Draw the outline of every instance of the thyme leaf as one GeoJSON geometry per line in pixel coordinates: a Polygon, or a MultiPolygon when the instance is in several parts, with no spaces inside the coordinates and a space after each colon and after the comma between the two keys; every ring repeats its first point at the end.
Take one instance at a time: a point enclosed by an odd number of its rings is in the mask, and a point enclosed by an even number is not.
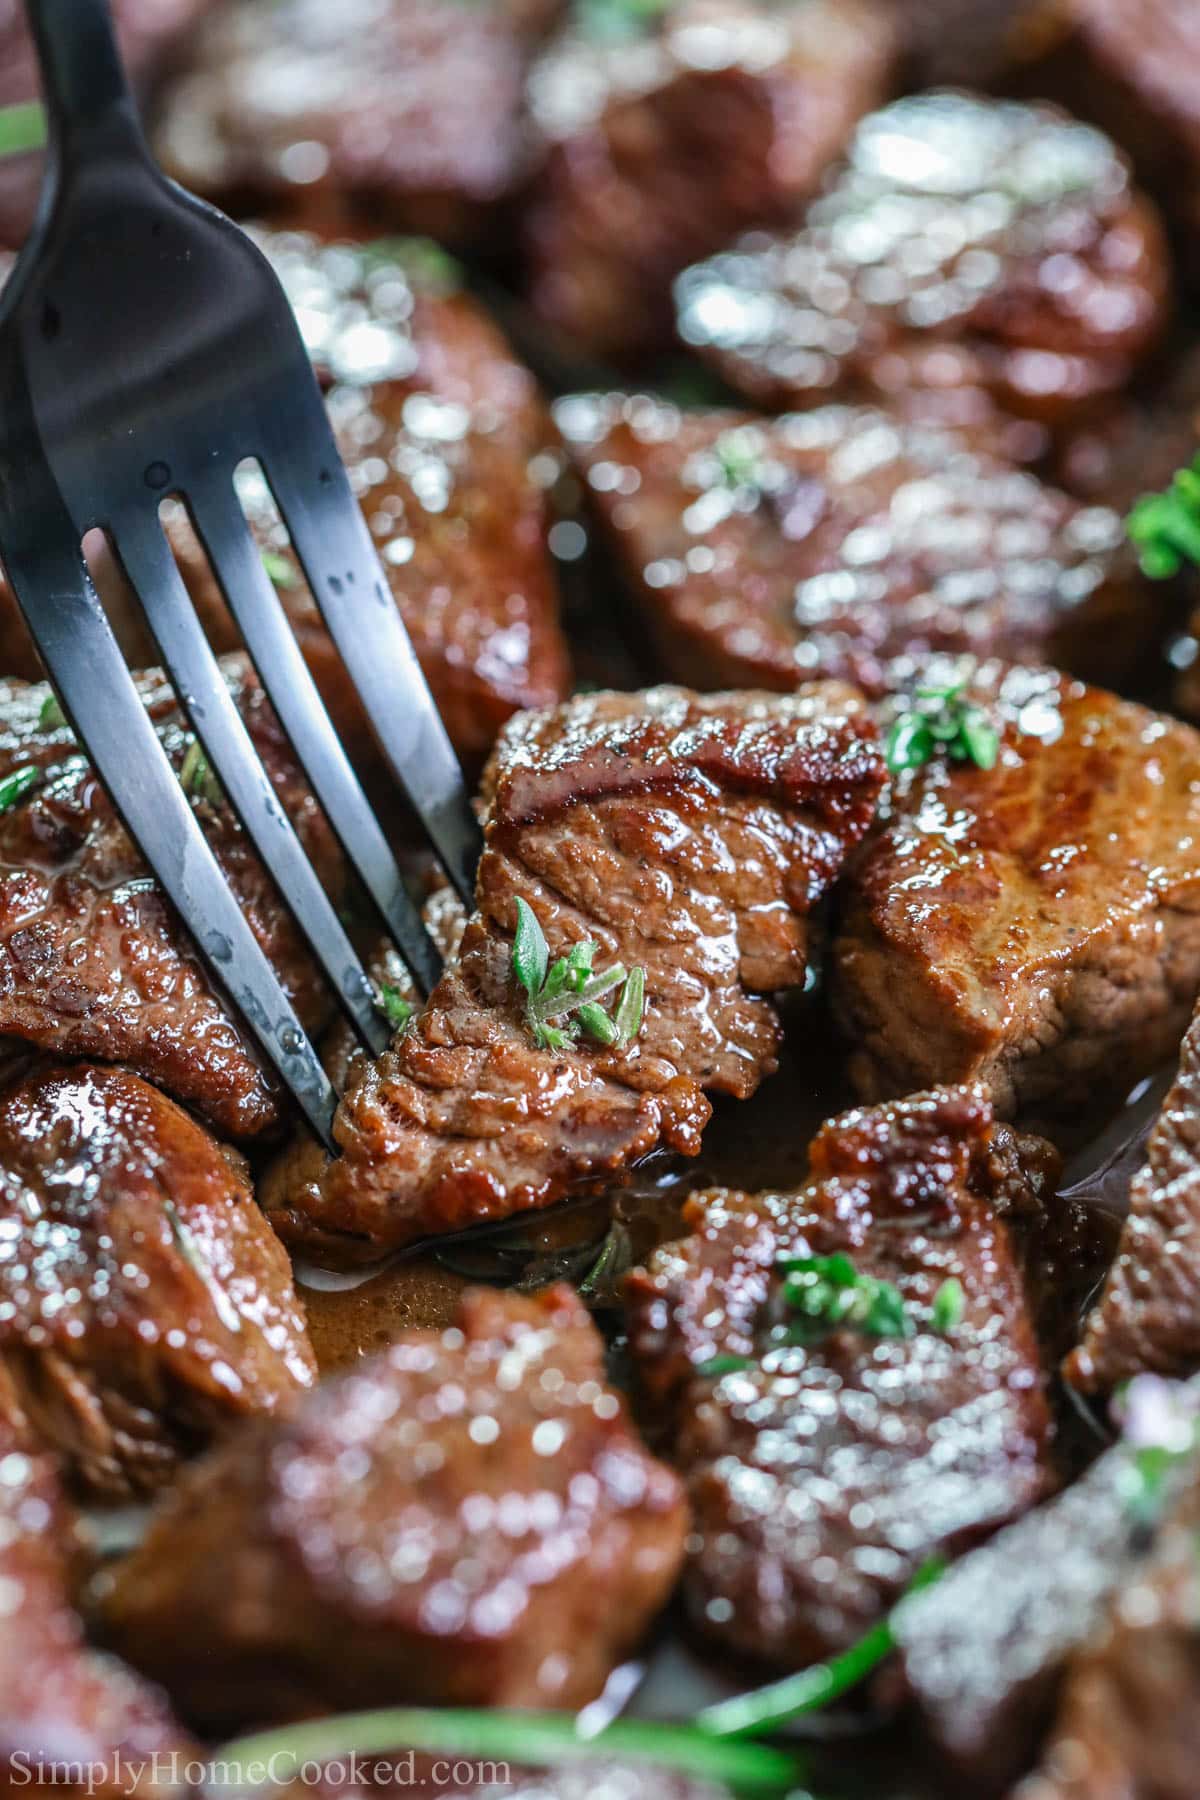
{"type": "Polygon", "coordinates": [[[376,1005],[394,1031],[398,1031],[408,1024],[414,1013],[415,1009],[412,1003],[404,997],[399,987],[392,983],[380,982],[377,989],[376,1005]]]}
{"type": "Polygon", "coordinates": [[[1179,470],[1165,491],[1143,495],[1134,505],[1126,519],[1126,534],[1137,549],[1142,570],[1151,579],[1168,579],[1178,574],[1187,562],[1200,565],[1200,459],[1199,455],[1191,464],[1179,470]]]}
{"type": "Polygon", "coordinates": [[[0,781],[0,815],[10,810],[37,784],[41,777],[41,770],[31,765],[19,767],[0,781]]]}
{"type": "Polygon", "coordinates": [[[902,712],[893,723],[885,745],[887,768],[894,774],[907,769],[920,769],[940,752],[954,760],[971,762],[986,771],[995,765],[1000,742],[999,731],[980,706],[965,696],[965,679],[939,688],[918,688],[914,697],[914,705],[902,712]]]}
{"type": "Polygon", "coordinates": [[[599,947],[593,940],[574,944],[566,955],[550,963],[548,943],[538,918],[524,898],[516,898],[517,921],[511,962],[516,980],[526,995],[526,1022],[537,1046],[559,1052],[584,1034],[605,1047],[624,1048],[640,1031],[644,1013],[645,974],[641,968],[629,971],[620,963],[603,972],[593,972],[593,961],[599,947]],[[622,990],[613,1014],[599,1003],[618,988],[622,990]]]}

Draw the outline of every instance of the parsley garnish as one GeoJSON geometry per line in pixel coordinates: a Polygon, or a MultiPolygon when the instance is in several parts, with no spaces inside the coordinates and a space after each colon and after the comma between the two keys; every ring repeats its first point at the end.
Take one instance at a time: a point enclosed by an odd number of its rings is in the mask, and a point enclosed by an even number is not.
{"type": "Polygon", "coordinates": [[[893,773],[921,768],[940,752],[955,760],[970,761],[986,771],[995,765],[999,748],[999,733],[980,706],[965,697],[966,677],[948,686],[916,689],[915,705],[898,716],[889,733],[885,752],[888,769],[893,773]]]}
{"type": "Polygon", "coordinates": [[[22,153],[42,147],[46,141],[46,117],[42,105],[36,100],[0,108],[0,157],[22,153]]]}
{"type": "Polygon", "coordinates": [[[40,779],[41,771],[33,766],[24,766],[15,770],[7,776],[0,780],[0,815],[12,809],[17,803],[40,779]]]}
{"type": "Polygon", "coordinates": [[[880,1338],[910,1337],[916,1330],[899,1291],[893,1284],[859,1273],[848,1256],[838,1253],[827,1257],[782,1258],[777,1266],[785,1273],[780,1295],[792,1319],[787,1328],[787,1342],[810,1343],[832,1330],[849,1327],[880,1338]]]}
{"type": "Polygon", "coordinates": [[[299,577],[297,571],[288,558],[277,552],[266,550],[260,553],[263,567],[274,585],[279,588],[290,589],[299,585],[299,577]]]}
{"type": "Polygon", "coordinates": [[[931,1313],[932,1330],[944,1336],[953,1332],[961,1321],[965,1308],[965,1295],[960,1280],[952,1277],[942,1283],[933,1297],[931,1313]]]}
{"type": "Polygon", "coordinates": [[[1200,456],[1192,464],[1178,471],[1166,491],[1144,495],[1135,503],[1126,520],[1127,536],[1138,550],[1141,569],[1150,579],[1165,579],[1176,576],[1187,561],[1200,565],[1200,456]]]}
{"type": "Polygon", "coordinates": [[[380,982],[377,989],[376,1005],[394,1031],[399,1031],[411,1020],[415,1009],[412,1003],[404,997],[399,987],[392,983],[380,982]]]}
{"type": "Polygon", "coordinates": [[[51,691],[42,702],[38,718],[39,730],[50,731],[61,729],[67,725],[67,720],[57,696],[51,691]]]}
{"type": "Polygon", "coordinates": [[[522,898],[516,898],[517,921],[512,960],[514,974],[527,995],[526,1021],[538,1047],[561,1051],[584,1032],[602,1045],[623,1048],[635,1039],[643,1022],[645,975],[640,967],[628,972],[621,963],[599,974],[591,968],[598,945],[593,941],[575,943],[567,954],[550,965],[547,941],[535,913],[522,898]],[[614,1013],[610,1015],[598,1002],[618,988],[622,989],[614,1013]]]}
{"type": "Polygon", "coordinates": [[[223,802],[223,791],[218,780],[198,739],[193,739],[186,752],[179,773],[180,783],[186,793],[217,807],[223,802]]]}

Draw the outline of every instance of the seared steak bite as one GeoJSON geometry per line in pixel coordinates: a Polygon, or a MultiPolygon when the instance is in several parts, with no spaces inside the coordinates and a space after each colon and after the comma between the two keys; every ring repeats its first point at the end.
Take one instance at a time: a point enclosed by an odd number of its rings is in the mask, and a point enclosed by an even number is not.
{"type": "Polygon", "coordinates": [[[154,1669],[189,1713],[215,1723],[294,1714],[314,1708],[412,1702],[570,1709],[592,1698],[670,1593],[682,1554],[687,1519],[678,1480],[634,1438],[621,1400],[605,1384],[602,1340],[572,1290],[559,1286],[531,1298],[477,1288],[465,1294],[453,1329],[410,1331],[387,1351],[322,1385],[288,1417],[257,1422],[185,1474],[134,1554],[116,1570],[104,1610],[108,1633],[139,1666],[154,1669]]]}
{"type": "Polygon", "coordinates": [[[302,0],[242,0],[239,5],[214,7],[194,41],[188,64],[163,96],[153,140],[166,170],[187,187],[236,212],[261,211],[332,234],[417,230],[451,243],[495,234],[496,213],[522,172],[525,144],[520,104],[537,12],[488,0],[462,8],[412,0],[350,0],[334,8],[302,0]]]}
{"type": "Polygon", "coordinates": [[[796,232],[754,236],[680,276],[677,288],[680,333],[750,400],[773,409],[802,406],[821,396],[863,400],[923,389],[933,406],[943,386],[980,390],[1006,412],[1062,425],[1116,394],[1159,335],[1166,311],[1167,267],[1158,221],[1148,202],[1133,191],[1126,163],[1108,138],[1052,109],[936,91],[902,100],[862,122],[852,143],[848,162],[796,232]]]}
{"type": "Polygon", "coordinates": [[[1053,663],[1097,678],[1122,679],[1160,643],[1162,600],[1139,574],[1117,511],[1081,505],[938,427],[908,422],[873,409],[831,406],[770,421],[727,411],[689,412],[645,396],[579,395],[559,402],[556,417],[588,486],[591,508],[652,629],[670,674],[701,686],[751,684],[787,690],[817,674],[847,678],[874,694],[908,682],[930,652],[939,650],[1053,663]]]}
{"type": "Polygon", "coordinates": [[[539,315],[592,355],[623,358],[660,349],[672,339],[671,280],[686,265],[718,249],[750,225],[791,221],[816,190],[828,163],[841,152],[856,121],[888,97],[898,35],[883,10],[858,0],[788,0],[778,7],[749,0],[681,0],[664,8],[643,9],[647,28],[604,41],[588,35],[587,14],[536,62],[529,81],[530,110],[544,147],[522,216],[532,305],[539,315]]]}
{"type": "Polygon", "coordinates": [[[689,1615],[700,1631],[739,1652],[796,1668],[839,1648],[872,1624],[928,1555],[961,1548],[1030,1506],[1046,1489],[1049,1422],[1030,1319],[1004,1226],[992,1206],[1006,1158],[994,1159],[991,1108],[979,1089],[946,1089],[877,1109],[845,1114],[824,1126],[811,1147],[811,1181],[797,1192],[750,1195],[718,1189],[692,1197],[686,1210],[694,1235],[663,1248],[628,1284],[631,1346],[642,1387],[666,1412],[672,1457],[685,1470],[695,1543],[684,1580],[689,1615]]]}
{"type": "Polygon", "coordinates": [[[789,695],[696,695],[674,688],[583,696],[558,709],[518,716],[505,730],[485,776],[486,840],[476,886],[476,911],[427,1006],[377,1063],[358,1066],[334,1122],[342,1154],[332,1162],[311,1140],[268,1175],[262,1199],[282,1235],[338,1257],[369,1255],[416,1238],[551,1203],[572,1189],[606,1186],[660,1144],[694,1155],[711,1110],[705,1089],[746,1098],[774,1068],[781,1027],[767,994],[804,982],[811,912],[869,824],[882,780],[882,759],[857,696],[834,683],[789,695]],[[528,903],[549,941],[548,963],[591,943],[594,972],[645,970],[645,1007],[625,1042],[571,1041],[533,1029],[513,961],[520,902],[528,903]]]}
{"type": "MultiPolygon", "coordinates": [[[[33,785],[0,815],[0,1034],[54,1053],[122,1062],[204,1113],[224,1134],[249,1139],[281,1124],[283,1099],[210,984],[195,950],[118,820],[101,785],[43,685],[0,680],[0,779],[31,769],[33,785]]],[[[250,925],[309,1030],[319,1026],[328,1013],[325,992],[286,909],[226,802],[216,799],[193,754],[188,769],[192,803],[250,925]]],[[[302,778],[246,659],[234,656],[223,663],[228,683],[284,808],[329,891],[339,892],[344,869],[331,834],[302,778]]],[[[193,743],[170,688],[156,670],[136,677],[165,749],[180,773],[193,743]]]]}
{"type": "Polygon", "coordinates": [[[1129,1209],[1115,1259],[1098,1304],[1087,1319],[1083,1340],[1067,1360],[1064,1373],[1072,1384],[1088,1391],[1108,1391],[1143,1371],[1183,1376],[1200,1369],[1200,1016],[1197,1012],[1183,1040],[1177,1077],[1165,1100],[1147,1146],[1145,1163],[1131,1181],[1129,1209]]]}
{"type": "Polygon", "coordinates": [[[71,1800],[86,1793],[93,1800],[176,1800],[191,1792],[183,1777],[193,1751],[185,1732],[172,1718],[164,1697],[113,1659],[89,1649],[69,1594],[76,1548],[74,1521],[61,1495],[49,1457],[14,1433],[0,1398],[0,1788],[7,1800],[23,1790],[54,1791],[71,1800]],[[37,1778],[38,1763],[84,1765],[79,1782],[37,1778]]]}
{"type": "Polygon", "coordinates": [[[939,757],[896,778],[888,822],[858,862],[846,890],[831,966],[832,999],[851,1047],[851,1076],[863,1098],[878,1099],[936,1081],[984,1080],[1000,1112],[1075,1118],[1118,1098],[1174,1054],[1200,984],[1200,737],[1189,727],[1056,673],[984,665],[976,671],[972,690],[1002,732],[998,759],[991,770],[939,757]]]}
{"type": "Polygon", "coordinates": [[[15,1400],[40,1440],[56,1448],[79,1487],[109,1499],[149,1490],[172,1478],[179,1458],[249,1414],[274,1411],[316,1380],[316,1368],[286,1253],[256,1205],[245,1168],[174,1103],[127,1071],[86,1065],[38,1067],[0,1092],[0,1354],[15,1400]]]}

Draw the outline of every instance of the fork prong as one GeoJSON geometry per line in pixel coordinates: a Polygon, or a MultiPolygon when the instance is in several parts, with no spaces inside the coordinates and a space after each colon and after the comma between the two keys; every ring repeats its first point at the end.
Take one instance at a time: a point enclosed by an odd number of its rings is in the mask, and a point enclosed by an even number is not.
{"type": "Polygon", "coordinates": [[[134,507],[110,524],[114,549],[147,620],[167,672],[227,796],[357,1034],[370,1050],[380,1055],[391,1036],[376,1004],[373,987],[278,797],[248,733],[198,619],[155,511],[134,507]]]}
{"type": "Polygon", "coordinates": [[[317,797],[422,993],[428,994],[441,972],[441,957],[406,890],[396,861],[342,746],[254,541],[232,485],[223,476],[202,487],[193,483],[186,497],[189,513],[265,689],[317,797]]]}
{"type": "Polygon", "coordinates": [[[100,605],[64,508],[44,500],[33,514],[43,529],[36,538],[10,514],[4,520],[3,549],[6,571],[26,621],[60,699],[128,831],[170,899],[220,986],[225,990],[318,1136],[333,1151],[332,1121],[338,1098],[275,972],[253,934],[171,768],[100,605]]]}
{"type": "Polygon", "coordinates": [[[456,756],[414,652],[339,456],[323,404],[315,387],[293,395],[287,416],[264,420],[264,470],[315,599],[392,770],[422,822],[448,876],[468,910],[474,904],[474,878],[483,842],[456,756]]]}

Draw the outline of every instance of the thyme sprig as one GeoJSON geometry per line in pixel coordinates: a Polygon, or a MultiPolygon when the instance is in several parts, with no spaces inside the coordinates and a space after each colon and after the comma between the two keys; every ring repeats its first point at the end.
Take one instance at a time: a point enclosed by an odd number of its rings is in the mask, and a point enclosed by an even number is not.
{"type": "Polygon", "coordinates": [[[397,985],[386,982],[379,982],[376,992],[376,1005],[394,1031],[398,1031],[408,1024],[414,1014],[415,1007],[403,994],[397,985]]]}
{"type": "Polygon", "coordinates": [[[199,740],[195,738],[189,745],[180,768],[179,781],[186,794],[202,800],[215,807],[223,803],[224,793],[220,783],[199,740]]]}
{"type": "Polygon", "coordinates": [[[592,970],[598,944],[593,941],[575,943],[567,954],[550,964],[548,943],[535,913],[525,900],[516,899],[517,921],[512,960],[515,977],[526,994],[526,1023],[539,1047],[560,1051],[584,1033],[605,1047],[624,1048],[637,1036],[643,1022],[645,1001],[645,973],[642,967],[627,971],[622,963],[600,973],[592,970]],[[620,992],[612,1014],[599,1003],[619,988],[620,992]]]}
{"type": "Polygon", "coordinates": [[[994,766],[999,750],[1000,734],[981,706],[966,697],[966,676],[955,682],[941,686],[917,688],[913,705],[898,716],[888,735],[885,750],[887,766],[892,773],[921,768],[939,753],[957,761],[970,761],[986,771],[994,766]]]}
{"type": "Polygon", "coordinates": [[[0,781],[0,816],[12,809],[41,779],[41,771],[34,765],[18,767],[0,781]]]}
{"type": "Polygon", "coordinates": [[[1200,566],[1200,455],[1191,464],[1179,470],[1164,491],[1142,495],[1135,504],[1126,518],[1126,533],[1138,551],[1141,570],[1152,579],[1168,579],[1178,574],[1187,561],[1200,566]]]}

